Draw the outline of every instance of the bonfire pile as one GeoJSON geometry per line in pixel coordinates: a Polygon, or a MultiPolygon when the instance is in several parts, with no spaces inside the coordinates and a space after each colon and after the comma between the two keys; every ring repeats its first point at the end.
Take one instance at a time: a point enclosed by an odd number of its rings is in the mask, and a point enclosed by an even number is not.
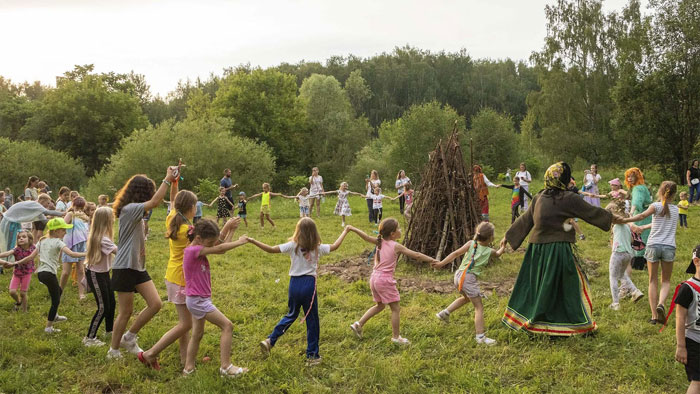
{"type": "Polygon", "coordinates": [[[472,174],[466,169],[459,141],[458,131],[455,129],[447,140],[438,142],[436,149],[430,155],[430,159],[423,171],[421,184],[417,187],[410,220],[404,241],[404,246],[440,260],[472,238],[476,226],[481,220],[477,207],[479,206],[473,185],[472,174]]]}

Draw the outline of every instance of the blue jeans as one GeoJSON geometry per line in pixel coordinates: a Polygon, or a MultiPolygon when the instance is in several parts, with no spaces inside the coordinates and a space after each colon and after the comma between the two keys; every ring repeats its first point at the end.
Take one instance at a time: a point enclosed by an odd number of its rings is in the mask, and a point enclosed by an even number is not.
{"type": "Polygon", "coordinates": [[[679,214],[679,223],[681,227],[688,227],[687,220],[687,215],[685,214],[679,214]]]}
{"type": "Polygon", "coordinates": [[[320,328],[318,312],[318,294],[314,295],[316,279],[314,276],[307,275],[303,276],[291,276],[288,291],[288,305],[289,311],[279,322],[269,336],[270,342],[274,346],[277,341],[296,320],[302,308],[306,314],[310,307],[312,308],[305,321],[307,330],[307,347],[306,354],[307,358],[315,358],[319,357],[319,344],[320,328]]]}
{"type": "Polygon", "coordinates": [[[700,199],[700,183],[699,183],[695,185],[689,184],[689,202],[691,203],[695,201],[699,201],[700,199]]]}

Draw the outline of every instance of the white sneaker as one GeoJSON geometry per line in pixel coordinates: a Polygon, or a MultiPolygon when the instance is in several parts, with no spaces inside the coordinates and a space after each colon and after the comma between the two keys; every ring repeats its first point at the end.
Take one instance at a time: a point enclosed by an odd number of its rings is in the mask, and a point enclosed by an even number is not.
{"type": "Polygon", "coordinates": [[[613,303],[609,305],[610,309],[611,309],[615,311],[619,311],[620,309],[620,304],[618,303],[613,303]]]}
{"type": "Polygon", "coordinates": [[[489,338],[484,335],[480,337],[475,337],[475,341],[479,344],[484,344],[490,346],[494,345],[496,344],[496,340],[489,338]]]}
{"type": "Polygon", "coordinates": [[[437,318],[446,323],[449,323],[449,317],[450,315],[448,311],[447,310],[443,310],[439,312],[436,315],[437,318]]]}
{"type": "Polygon", "coordinates": [[[644,293],[638,289],[636,291],[632,293],[631,297],[634,303],[638,301],[644,297],[644,293]]]}
{"type": "Polygon", "coordinates": [[[361,327],[359,322],[357,320],[356,322],[350,325],[351,330],[354,332],[359,339],[362,339],[362,327],[361,327]]]}
{"type": "Polygon", "coordinates": [[[411,342],[407,339],[400,336],[397,338],[393,338],[390,340],[394,343],[401,345],[410,345],[411,342]]]}
{"type": "Polygon", "coordinates": [[[103,346],[106,344],[100,340],[96,338],[83,337],[82,343],[87,347],[90,347],[103,346]]]}
{"type": "Polygon", "coordinates": [[[108,351],[107,355],[107,359],[119,359],[123,358],[122,354],[121,354],[120,350],[116,349],[111,349],[111,347],[108,351]]]}
{"type": "Polygon", "coordinates": [[[138,345],[137,343],[138,337],[134,336],[132,340],[129,341],[125,339],[126,335],[127,334],[124,334],[121,339],[120,347],[124,348],[131,353],[136,355],[137,354],[143,351],[138,345]]]}
{"type": "Polygon", "coordinates": [[[44,331],[47,333],[57,333],[62,331],[59,329],[57,329],[52,326],[48,327],[45,327],[44,331]]]}
{"type": "Polygon", "coordinates": [[[67,321],[67,317],[59,315],[56,315],[54,322],[60,322],[67,321]]]}

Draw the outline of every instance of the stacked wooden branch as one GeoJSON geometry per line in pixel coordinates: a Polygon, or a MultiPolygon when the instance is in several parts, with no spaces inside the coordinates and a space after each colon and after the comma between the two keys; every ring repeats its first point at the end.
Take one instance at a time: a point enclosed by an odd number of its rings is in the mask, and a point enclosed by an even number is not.
{"type": "Polygon", "coordinates": [[[421,184],[416,189],[411,218],[404,240],[406,247],[434,257],[439,260],[460,247],[472,237],[476,226],[481,220],[477,207],[479,206],[473,184],[471,171],[466,170],[457,130],[455,129],[446,141],[440,141],[435,149],[430,155],[430,159],[423,171],[421,184]]]}

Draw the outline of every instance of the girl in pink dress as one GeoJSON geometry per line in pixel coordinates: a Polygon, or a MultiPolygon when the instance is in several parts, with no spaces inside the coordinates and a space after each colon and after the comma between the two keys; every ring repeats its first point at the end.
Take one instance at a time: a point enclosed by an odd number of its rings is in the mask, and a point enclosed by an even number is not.
{"type": "Polygon", "coordinates": [[[355,232],[363,239],[369,243],[376,244],[377,250],[375,256],[373,271],[370,278],[370,288],[376,305],[367,310],[360,320],[349,326],[358,337],[362,339],[362,328],[368,320],[385,309],[388,303],[392,313],[391,321],[392,329],[392,342],[403,345],[411,344],[409,340],[399,335],[400,312],[400,297],[394,276],[398,255],[403,254],[410,258],[430,263],[438,261],[423,254],[411,250],[396,242],[401,236],[398,220],[391,218],[382,220],[379,226],[379,236],[375,238],[371,237],[362,231],[352,226],[347,226],[348,230],[355,232]]]}

